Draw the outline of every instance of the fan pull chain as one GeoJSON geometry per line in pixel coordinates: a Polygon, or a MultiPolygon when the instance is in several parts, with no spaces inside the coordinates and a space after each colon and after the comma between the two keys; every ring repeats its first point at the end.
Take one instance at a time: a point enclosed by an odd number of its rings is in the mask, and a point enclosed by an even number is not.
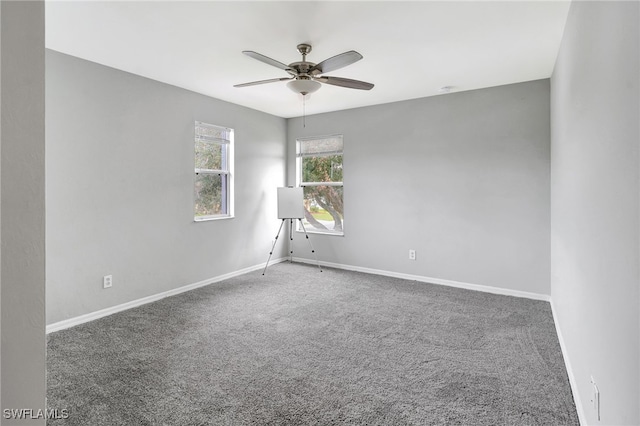
{"type": "Polygon", "coordinates": [[[303,128],[306,128],[306,95],[303,95],[303,128]]]}

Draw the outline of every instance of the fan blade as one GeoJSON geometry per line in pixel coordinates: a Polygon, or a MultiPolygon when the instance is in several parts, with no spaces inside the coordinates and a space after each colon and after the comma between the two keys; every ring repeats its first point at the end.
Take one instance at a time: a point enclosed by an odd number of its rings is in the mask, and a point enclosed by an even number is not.
{"type": "Polygon", "coordinates": [[[286,71],[291,71],[291,68],[287,65],[268,57],[253,51],[243,51],[242,53],[252,58],[260,61],[267,64],[286,71]]]}
{"type": "Polygon", "coordinates": [[[323,61],[311,68],[310,73],[315,74],[321,74],[333,71],[349,65],[362,59],[364,57],[357,52],[352,50],[332,57],[327,59],[323,61]]]}
{"type": "Polygon", "coordinates": [[[289,80],[293,79],[293,77],[282,77],[284,78],[279,78],[264,80],[251,82],[240,84],[235,85],[232,87],[237,87],[237,88],[250,86],[263,84],[277,82],[289,80]]]}
{"type": "Polygon", "coordinates": [[[373,88],[374,84],[362,81],[344,78],[323,76],[324,77],[315,78],[315,80],[328,84],[342,87],[356,89],[365,90],[369,90],[373,88]]]}

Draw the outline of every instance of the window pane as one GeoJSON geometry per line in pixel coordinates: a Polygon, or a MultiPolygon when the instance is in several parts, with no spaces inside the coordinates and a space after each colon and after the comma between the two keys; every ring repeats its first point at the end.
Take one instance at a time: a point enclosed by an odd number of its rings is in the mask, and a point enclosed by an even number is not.
{"type": "Polygon", "coordinates": [[[203,174],[201,173],[196,175],[195,182],[195,218],[207,216],[226,214],[228,210],[227,205],[228,202],[227,195],[228,190],[227,185],[228,175],[210,174],[203,174]]]}
{"type": "Polygon", "coordinates": [[[196,139],[195,146],[195,168],[198,169],[221,170],[227,170],[227,160],[226,162],[228,144],[212,142],[201,139],[196,139]]]}
{"type": "Polygon", "coordinates": [[[343,140],[341,136],[332,137],[323,139],[303,140],[299,141],[300,145],[298,155],[304,156],[309,154],[332,153],[342,152],[343,148],[343,140]]]}
{"type": "Polygon", "coordinates": [[[307,230],[314,231],[334,233],[343,233],[343,222],[344,218],[343,199],[343,187],[339,186],[308,186],[304,188],[304,199],[305,215],[304,224],[307,230]]]}
{"type": "Polygon", "coordinates": [[[311,157],[302,157],[302,178],[303,182],[343,182],[343,155],[338,155],[311,157]]]}

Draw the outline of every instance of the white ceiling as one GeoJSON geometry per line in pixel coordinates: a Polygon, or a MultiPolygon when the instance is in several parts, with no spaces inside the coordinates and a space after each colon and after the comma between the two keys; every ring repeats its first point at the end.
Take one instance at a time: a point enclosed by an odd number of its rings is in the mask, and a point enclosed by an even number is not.
{"type": "Polygon", "coordinates": [[[306,101],[306,115],[436,95],[442,86],[454,86],[453,91],[462,91],[551,77],[570,4],[568,0],[540,1],[289,1],[213,1],[199,2],[179,1],[165,2],[155,1],[65,2],[48,0],[46,4],[46,44],[48,48],[224,100],[287,118],[302,115],[302,98],[287,88],[285,82],[234,89],[233,84],[288,76],[286,72],[243,55],[242,50],[252,50],[287,64],[302,59],[295,48],[298,43],[310,43],[313,49],[306,59],[315,63],[348,50],[357,50],[365,59],[326,75],[362,80],[376,84],[372,90],[364,91],[324,85],[306,101]]]}

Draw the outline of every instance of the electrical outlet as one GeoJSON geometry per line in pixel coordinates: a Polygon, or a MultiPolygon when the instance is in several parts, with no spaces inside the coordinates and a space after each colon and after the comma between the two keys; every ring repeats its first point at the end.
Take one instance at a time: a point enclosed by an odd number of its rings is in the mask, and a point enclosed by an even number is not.
{"type": "Polygon", "coordinates": [[[103,277],[103,287],[104,289],[112,287],[113,283],[113,279],[112,275],[108,275],[103,277]]]}
{"type": "Polygon", "coordinates": [[[597,417],[597,420],[600,421],[600,394],[599,389],[592,376],[591,377],[591,384],[593,385],[591,402],[594,410],[597,417]]]}
{"type": "Polygon", "coordinates": [[[412,260],[416,260],[416,251],[412,249],[410,249],[409,252],[409,259],[412,260]]]}

